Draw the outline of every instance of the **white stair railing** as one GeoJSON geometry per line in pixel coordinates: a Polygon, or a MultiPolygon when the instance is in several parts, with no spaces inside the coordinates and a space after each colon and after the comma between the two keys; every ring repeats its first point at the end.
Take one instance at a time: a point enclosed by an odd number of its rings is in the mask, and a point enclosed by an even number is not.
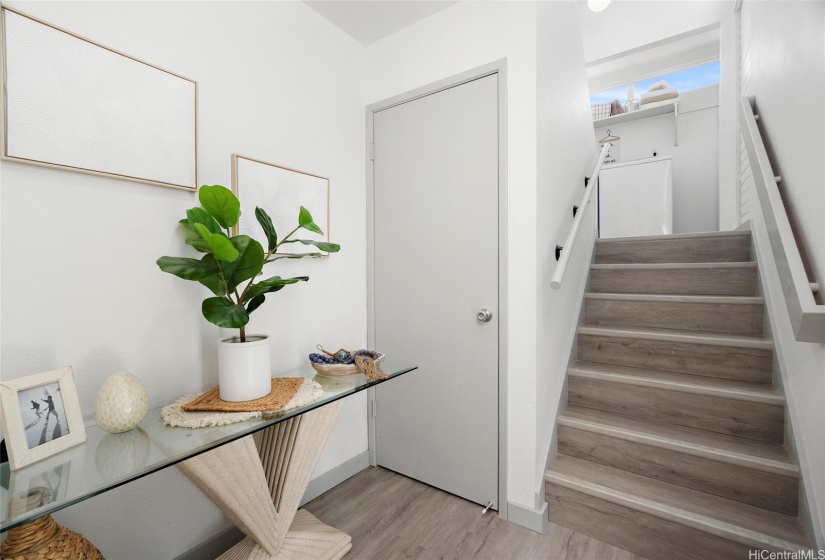
{"type": "Polygon", "coordinates": [[[558,264],[551,280],[551,287],[554,289],[560,289],[561,285],[574,244],[593,191],[597,183],[600,171],[609,149],[613,145],[609,143],[605,143],[600,153],[594,170],[588,181],[582,198],[574,217],[573,223],[563,245],[556,245],[556,258],[558,264]]]}
{"type": "Polygon", "coordinates": [[[790,318],[796,340],[806,342],[825,342],[825,305],[817,305],[814,295],[819,289],[819,284],[808,280],[798,246],[795,240],[777,182],[782,178],[774,175],[757,123],[758,116],[753,113],[754,97],[741,98],[739,121],[743,139],[749,160],[755,186],[790,318]]]}

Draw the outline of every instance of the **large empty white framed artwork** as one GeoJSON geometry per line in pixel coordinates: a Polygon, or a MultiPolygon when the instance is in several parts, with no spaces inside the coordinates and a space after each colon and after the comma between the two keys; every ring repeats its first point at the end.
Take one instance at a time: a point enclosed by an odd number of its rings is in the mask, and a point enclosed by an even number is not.
{"type": "MultiPolygon", "coordinates": [[[[329,179],[321,176],[234,154],[232,158],[232,186],[241,203],[242,214],[237,227],[237,234],[247,235],[259,241],[266,248],[266,239],[254,213],[256,206],[264,209],[271,218],[280,240],[298,225],[298,217],[301,205],[310,211],[315,222],[325,234],[321,235],[305,230],[300,230],[292,238],[329,242],[329,179]]],[[[317,247],[296,243],[283,246],[279,253],[286,254],[301,254],[318,252],[317,247]]]]}
{"type": "Polygon", "coordinates": [[[96,174],[108,175],[151,184],[195,190],[197,186],[197,83],[191,80],[128,56],[10,9],[2,7],[3,59],[5,78],[3,147],[2,154],[5,159],[96,174]]]}

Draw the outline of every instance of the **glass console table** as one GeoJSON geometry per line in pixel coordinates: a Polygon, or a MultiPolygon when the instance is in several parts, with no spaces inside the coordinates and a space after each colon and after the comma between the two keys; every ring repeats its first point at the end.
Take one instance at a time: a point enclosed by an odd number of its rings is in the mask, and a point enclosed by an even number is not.
{"type": "Polygon", "coordinates": [[[304,523],[303,532],[314,522],[300,515],[312,516],[302,510],[295,515],[297,492],[302,495],[318,457],[338,416],[341,399],[414,370],[416,366],[400,367],[389,361],[380,368],[389,374],[388,378],[371,382],[362,374],[337,378],[316,375],[310,366],[283,376],[309,378],[319,383],[325,391],[320,399],[306,406],[280,412],[268,417],[217,427],[193,429],[164,426],[159,408],[150,410],[139,428],[120,434],[107,434],[94,425],[87,426],[87,442],[41,461],[11,472],[8,463],[0,464],[0,532],[4,532],[152,473],[176,464],[248,535],[247,548],[261,547],[274,557],[280,548],[289,546],[289,526],[304,523]],[[267,497],[272,502],[263,505],[230,503],[243,491],[232,491],[231,485],[241,483],[247,488],[263,483],[268,486],[267,497]],[[282,535],[275,535],[270,539],[253,526],[257,521],[243,518],[253,512],[256,517],[279,516],[288,523],[282,535]],[[27,511],[10,511],[11,500],[41,488],[48,489],[49,503],[33,503],[27,511]],[[264,431],[257,446],[248,435],[264,431]],[[221,468],[225,468],[230,476],[222,478],[221,468]],[[281,494],[291,494],[291,501],[281,494]]]}

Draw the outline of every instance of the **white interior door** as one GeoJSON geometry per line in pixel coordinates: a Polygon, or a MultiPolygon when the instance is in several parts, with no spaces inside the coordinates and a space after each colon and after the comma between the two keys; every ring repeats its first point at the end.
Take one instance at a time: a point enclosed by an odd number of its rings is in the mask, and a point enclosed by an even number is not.
{"type": "Polygon", "coordinates": [[[376,348],[392,357],[393,363],[418,364],[419,370],[376,388],[376,462],[383,466],[481,504],[493,503],[498,508],[498,183],[498,74],[493,74],[374,113],[374,331],[376,348]],[[485,308],[493,314],[487,323],[476,317],[485,308]]]}

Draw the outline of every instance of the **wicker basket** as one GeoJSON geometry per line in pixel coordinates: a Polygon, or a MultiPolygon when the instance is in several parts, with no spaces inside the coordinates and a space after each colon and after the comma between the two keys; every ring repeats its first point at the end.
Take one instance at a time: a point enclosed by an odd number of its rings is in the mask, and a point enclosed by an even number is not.
{"type": "MultiPolygon", "coordinates": [[[[361,373],[355,364],[325,364],[311,363],[312,366],[318,374],[326,376],[344,376],[353,375],[361,373]]],[[[374,361],[377,366],[381,364],[385,356],[383,353],[377,352],[378,356],[374,361]]]]}
{"type": "MultiPolygon", "coordinates": [[[[103,556],[97,548],[81,535],[57,524],[49,514],[41,517],[10,530],[0,549],[0,556],[5,560],[43,560],[50,559],[73,560],[103,560],[103,556]]],[[[14,515],[31,510],[34,507],[38,507],[51,501],[51,493],[46,487],[38,487],[25,494],[20,495],[10,502],[10,513],[14,515]]]]}

